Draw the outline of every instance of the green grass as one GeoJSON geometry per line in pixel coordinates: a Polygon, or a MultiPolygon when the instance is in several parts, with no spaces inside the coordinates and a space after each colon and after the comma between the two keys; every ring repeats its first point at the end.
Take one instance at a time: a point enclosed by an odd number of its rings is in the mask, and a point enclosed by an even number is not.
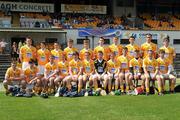
{"type": "Polygon", "coordinates": [[[180,119],[180,93],[174,94],[168,94],[164,96],[153,95],[147,96],[142,95],[138,96],[112,96],[90,97],[68,98],[64,98],[60,97],[60,98],[51,97],[48,99],[43,99],[38,97],[28,98],[19,98],[7,96],[4,95],[4,92],[0,92],[0,120],[57,120],[98,120],[150,120],[148,119],[155,120],[176,120],[180,119]]]}
{"type": "Polygon", "coordinates": [[[179,105],[180,98],[180,94],[167,95],[163,96],[159,96],[155,95],[151,96],[116,96],[94,97],[68,98],[58,98],[50,97],[50,99],[43,99],[38,97],[28,98],[23,98],[7,97],[2,93],[0,93],[0,119],[3,120],[53,120],[58,119],[65,120],[69,119],[86,120],[106,120],[104,119],[111,120],[145,120],[149,119],[154,120],[177,120],[180,116],[180,103],[179,105]]]}

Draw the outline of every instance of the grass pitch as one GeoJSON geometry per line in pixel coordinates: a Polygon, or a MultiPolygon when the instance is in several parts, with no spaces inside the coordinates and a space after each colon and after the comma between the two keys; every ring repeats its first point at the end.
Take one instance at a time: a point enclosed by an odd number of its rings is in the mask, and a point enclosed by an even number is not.
{"type": "Polygon", "coordinates": [[[147,96],[143,95],[135,96],[114,96],[88,97],[68,98],[64,98],[60,97],[60,98],[51,97],[47,99],[43,99],[38,97],[28,98],[21,98],[6,96],[5,97],[4,92],[0,92],[0,120],[176,120],[180,119],[180,93],[172,94],[168,94],[164,96],[153,95],[147,96]]]}

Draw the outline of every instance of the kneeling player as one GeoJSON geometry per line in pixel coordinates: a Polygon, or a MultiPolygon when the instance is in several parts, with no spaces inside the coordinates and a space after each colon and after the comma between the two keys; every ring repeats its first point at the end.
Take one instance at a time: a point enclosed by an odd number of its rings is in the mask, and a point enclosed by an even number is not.
{"type": "Polygon", "coordinates": [[[87,84],[89,84],[91,90],[93,86],[93,82],[94,68],[94,61],[90,59],[91,56],[89,51],[87,51],[84,53],[83,68],[83,81],[80,82],[82,82],[84,87],[85,87],[87,81],[87,84]]]}
{"type": "Polygon", "coordinates": [[[108,68],[107,72],[109,81],[108,79],[109,83],[108,81],[108,91],[111,92],[112,87],[116,86],[115,87],[115,90],[118,90],[119,84],[118,68],[117,62],[115,58],[116,57],[116,53],[115,52],[111,52],[113,53],[110,53],[110,59],[107,63],[107,70],[108,68]]]}
{"type": "Polygon", "coordinates": [[[95,69],[95,74],[93,78],[94,85],[95,91],[98,87],[98,83],[99,81],[101,86],[100,87],[104,88],[106,90],[107,85],[108,81],[108,75],[106,74],[107,72],[106,68],[107,64],[107,63],[103,58],[103,53],[102,51],[98,51],[97,56],[97,58],[94,63],[95,69]]]}
{"type": "Polygon", "coordinates": [[[4,87],[6,91],[6,95],[10,94],[9,93],[8,89],[8,85],[18,85],[18,86],[24,83],[22,80],[23,80],[22,74],[22,70],[21,69],[16,67],[17,63],[18,62],[13,61],[12,63],[11,61],[11,67],[7,69],[5,76],[5,80],[3,82],[4,87]]]}
{"type": "Polygon", "coordinates": [[[162,81],[159,76],[158,74],[159,68],[158,69],[158,64],[155,58],[153,58],[153,53],[152,49],[149,49],[148,52],[148,56],[144,59],[143,60],[143,67],[145,75],[145,80],[146,78],[145,83],[146,91],[146,95],[149,95],[150,89],[150,81],[151,79],[153,83],[155,79],[156,81],[157,79],[158,85],[159,95],[162,95],[162,81]]]}
{"type": "Polygon", "coordinates": [[[162,83],[163,91],[165,90],[165,80],[169,80],[169,90],[172,94],[174,92],[174,88],[176,81],[176,77],[174,75],[170,74],[172,69],[172,66],[170,61],[168,61],[170,60],[164,57],[165,53],[165,51],[163,50],[159,50],[159,56],[161,56],[157,59],[159,70],[160,78],[162,79],[162,83]]]}
{"type": "Polygon", "coordinates": [[[139,50],[135,50],[134,53],[134,57],[136,58],[131,59],[129,63],[130,71],[132,74],[130,74],[130,78],[129,78],[132,83],[133,78],[135,82],[134,81],[134,86],[137,87],[138,85],[138,80],[142,80],[141,87],[143,87],[144,89],[145,79],[143,72],[144,72],[142,67],[143,63],[143,61],[140,57],[140,52],[139,54],[140,51],[139,50]]]}

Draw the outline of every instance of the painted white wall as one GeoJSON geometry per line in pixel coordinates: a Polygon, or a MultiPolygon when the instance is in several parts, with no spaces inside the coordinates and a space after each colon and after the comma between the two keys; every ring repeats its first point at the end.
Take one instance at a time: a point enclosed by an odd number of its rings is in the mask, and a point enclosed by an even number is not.
{"type": "MultiPolygon", "coordinates": [[[[46,37],[47,38],[57,38],[59,43],[60,43],[64,42],[65,38],[64,34],[58,33],[24,33],[16,32],[18,33],[12,32],[0,32],[0,38],[3,38],[7,41],[5,42],[11,43],[11,38],[14,37],[22,37],[31,36],[35,42],[35,43],[39,43],[40,41],[44,41],[46,37]]],[[[175,48],[177,53],[180,53],[180,45],[173,45],[173,39],[180,39],[179,31],[151,31],[139,30],[135,31],[125,30],[121,32],[122,34],[123,35],[119,38],[127,39],[133,34],[147,34],[145,33],[157,34],[159,35],[158,40],[158,47],[162,46],[162,39],[167,35],[171,36],[170,37],[170,45],[171,45],[175,48]]],[[[67,40],[69,39],[73,39],[74,41],[74,46],[78,48],[79,50],[82,49],[83,46],[77,44],[77,38],[81,38],[83,39],[85,37],[79,37],[78,32],[78,30],[74,30],[76,29],[72,30],[65,30],[66,33],[67,31],[67,40]]],[[[145,39],[141,39],[137,38],[135,42],[139,45],[140,45],[145,42],[145,39]]],[[[95,48],[98,44],[99,37],[95,37],[94,40],[94,46],[95,48]]],[[[89,38],[91,42],[91,49],[92,47],[92,37],[89,37],[89,38]]],[[[112,38],[108,38],[110,39],[110,45],[112,42],[112,38]]],[[[10,49],[10,45],[7,49],[8,50],[10,49]]]]}

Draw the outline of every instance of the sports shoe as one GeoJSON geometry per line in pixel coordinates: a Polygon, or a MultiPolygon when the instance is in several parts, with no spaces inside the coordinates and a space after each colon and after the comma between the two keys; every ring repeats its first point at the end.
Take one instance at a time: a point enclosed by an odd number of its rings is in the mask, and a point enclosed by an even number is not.
{"type": "Polygon", "coordinates": [[[87,97],[88,96],[88,92],[85,92],[84,96],[87,97]]]}
{"type": "Polygon", "coordinates": [[[107,94],[105,90],[101,90],[100,93],[101,96],[106,96],[107,94]]]}
{"type": "Polygon", "coordinates": [[[169,91],[170,94],[175,94],[175,91],[169,91]]]}
{"type": "Polygon", "coordinates": [[[146,92],[146,96],[149,96],[149,92],[146,92]]]}
{"type": "Polygon", "coordinates": [[[24,97],[31,98],[33,96],[29,93],[27,93],[22,96],[24,97]]]}
{"type": "Polygon", "coordinates": [[[59,97],[59,92],[58,92],[53,96],[58,97],[59,97]]]}
{"type": "Polygon", "coordinates": [[[127,94],[128,95],[136,95],[136,93],[133,89],[132,91],[128,91],[127,94]]]}
{"type": "Polygon", "coordinates": [[[121,90],[115,90],[115,95],[120,95],[121,94],[121,90]]]}
{"type": "Polygon", "coordinates": [[[60,96],[59,91],[60,93],[60,87],[59,87],[55,95],[53,96],[58,97],[60,96]]]}
{"type": "Polygon", "coordinates": [[[47,93],[43,93],[43,91],[40,96],[40,97],[44,98],[48,98],[48,94],[47,93]]]}
{"type": "Polygon", "coordinates": [[[24,94],[20,92],[15,95],[17,97],[23,97],[24,95],[24,94]]]}
{"type": "Polygon", "coordinates": [[[6,90],[5,94],[7,97],[10,93],[8,90],[6,90]]]}
{"type": "Polygon", "coordinates": [[[114,93],[116,92],[112,91],[108,94],[114,96],[116,94],[114,93]]]}
{"type": "Polygon", "coordinates": [[[164,95],[161,91],[160,93],[159,91],[158,96],[164,96],[164,95]]]}

